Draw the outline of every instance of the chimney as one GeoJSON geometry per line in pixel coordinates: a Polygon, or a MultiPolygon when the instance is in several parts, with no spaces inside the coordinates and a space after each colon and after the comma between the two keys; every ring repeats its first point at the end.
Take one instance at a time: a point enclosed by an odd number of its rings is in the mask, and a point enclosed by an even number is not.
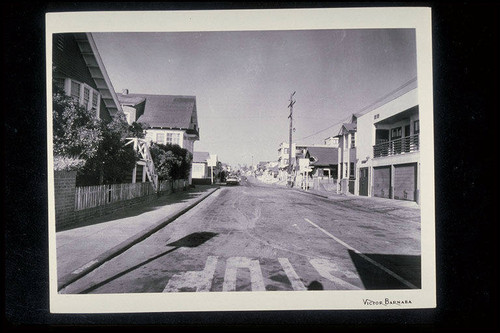
{"type": "Polygon", "coordinates": [[[128,95],[129,94],[129,90],[127,89],[123,89],[122,91],[122,95],[128,95]]]}

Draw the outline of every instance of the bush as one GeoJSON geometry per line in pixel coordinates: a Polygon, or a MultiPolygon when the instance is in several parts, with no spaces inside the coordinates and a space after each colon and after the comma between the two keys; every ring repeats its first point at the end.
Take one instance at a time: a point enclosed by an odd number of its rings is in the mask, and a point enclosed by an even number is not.
{"type": "Polygon", "coordinates": [[[101,121],[93,115],[91,111],[80,106],[71,98],[60,92],[56,92],[53,97],[53,147],[54,155],[63,157],[86,160],[93,157],[96,154],[103,136],[101,121]]]}
{"type": "Polygon", "coordinates": [[[76,171],[80,169],[84,166],[86,160],[74,158],[61,156],[54,156],[54,170],[57,171],[76,171]]]}
{"type": "Polygon", "coordinates": [[[80,169],[77,178],[77,185],[110,184],[123,182],[126,178],[130,176],[138,158],[137,154],[132,145],[126,145],[126,138],[133,135],[130,130],[130,127],[122,114],[118,114],[113,117],[111,123],[101,123],[103,136],[98,148],[94,156],[88,159],[82,169],[80,169]]]}
{"type": "Polygon", "coordinates": [[[182,148],[178,145],[166,144],[168,145],[153,143],[151,142],[150,151],[158,176],[159,180],[171,180],[188,179],[190,173],[192,161],[192,154],[186,149],[182,148]]]}
{"type": "Polygon", "coordinates": [[[82,107],[70,97],[55,88],[53,98],[53,136],[54,170],[77,170],[77,186],[108,184],[122,182],[131,174],[137,160],[137,155],[131,145],[125,146],[127,137],[144,137],[144,132],[141,125],[135,123],[129,126],[124,115],[120,113],[112,117],[111,121],[107,123],[95,116],[94,111],[88,110],[82,107]]]}

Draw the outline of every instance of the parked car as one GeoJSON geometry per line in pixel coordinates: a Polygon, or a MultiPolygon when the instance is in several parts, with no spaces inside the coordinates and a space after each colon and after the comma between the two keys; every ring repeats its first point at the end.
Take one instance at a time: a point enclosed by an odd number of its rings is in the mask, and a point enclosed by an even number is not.
{"type": "Polygon", "coordinates": [[[239,179],[238,177],[234,175],[231,175],[227,177],[226,182],[227,185],[238,185],[239,183],[239,179]]]}

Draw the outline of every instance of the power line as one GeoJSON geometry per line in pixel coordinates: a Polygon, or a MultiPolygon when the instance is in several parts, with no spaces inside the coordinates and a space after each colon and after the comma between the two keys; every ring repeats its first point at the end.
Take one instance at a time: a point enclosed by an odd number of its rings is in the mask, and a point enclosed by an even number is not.
{"type": "Polygon", "coordinates": [[[340,124],[347,122],[351,117],[351,115],[338,122],[333,124],[328,127],[314,133],[307,136],[303,137],[297,141],[300,141],[316,135],[329,129],[340,124]]]}
{"type": "Polygon", "coordinates": [[[364,114],[370,111],[370,108],[384,100],[397,92],[402,89],[406,87],[417,80],[417,77],[413,77],[413,78],[406,82],[402,84],[402,85],[388,93],[374,102],[364,107],[357,112],[353,113],[343,120],[339,122],[333,124],[328,127],[314,133],[310,135],[303,137],[298,141],[303,140],[316,135],[327,130],[331,128],[347,121],[350,119],[352,114],[355,114],[359,116],[364,114]]]}
{"type": "Polygon", "coordinates": [[[371,104],[363,108],[355,114],[363,115],[363,114],[368,112],[367,109],[369,110],[371,107],[375,105],[389,97],[397,92],[402,89],[406,87],[417,80],[417,77],[414,77],[397,88],[393,90],[387,94],[377,100],[371,104]]]}

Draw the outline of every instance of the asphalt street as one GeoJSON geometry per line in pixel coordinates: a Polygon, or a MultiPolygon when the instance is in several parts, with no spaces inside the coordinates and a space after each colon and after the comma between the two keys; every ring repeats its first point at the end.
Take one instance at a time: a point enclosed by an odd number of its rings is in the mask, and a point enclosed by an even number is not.
{"type": "Polygon", "coordinates": [[[163,228],[62,290],[61,293],[135,293],[244,291],[345,290],[417,289],[421,287],[420,258],[420,211],[401,208],[375,208],[348,201],[332,200],[285,188],[261,183],[250,177],[236,186],[224,186],[191,210],[163,228]]]}

